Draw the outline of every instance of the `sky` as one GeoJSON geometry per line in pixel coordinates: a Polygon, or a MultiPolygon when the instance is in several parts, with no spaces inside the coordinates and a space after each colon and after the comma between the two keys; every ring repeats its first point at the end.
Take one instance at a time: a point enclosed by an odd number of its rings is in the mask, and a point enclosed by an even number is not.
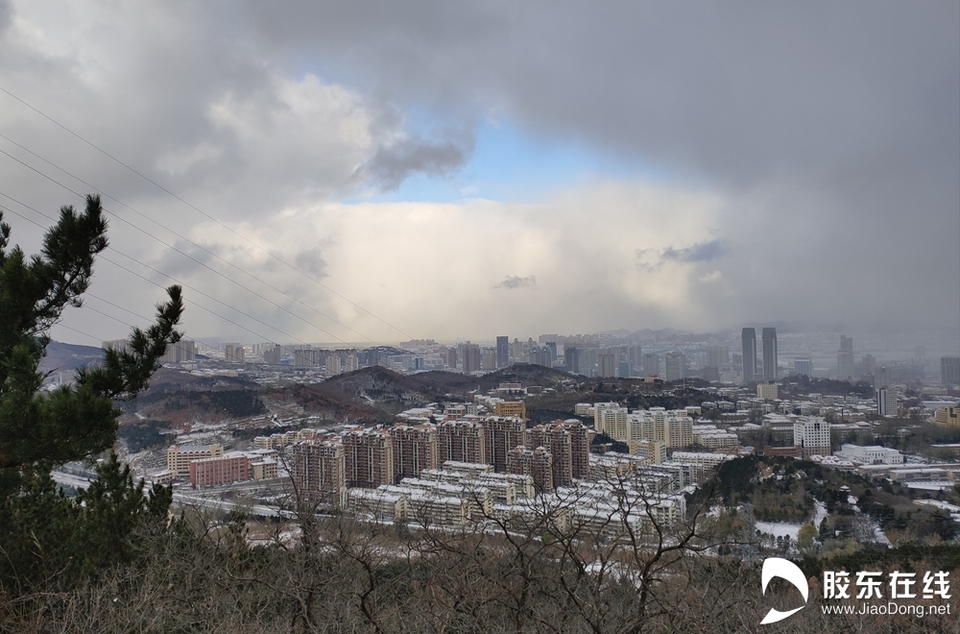
{"type": "Polygon", "coordinates": [[[364,344],[430,337],[441,341],[669,328],[708,333],[756,323],[840,323],[859,328],[940,328],[960,339],[960,5],[955,0],[914,2],[454,2],[437,0],[337,2],[0,0],[0,203],[14,242],[33,253],[61,205],[82,206],[84,194],[100,192],[108,214],[110,247],[98,261],[84,308],[68,309],[52,334],[58,340],[89,345],[126,336],[131,325],[145,326],[169,283],[184,284],[186,335],[246,342],[364,344]]]}

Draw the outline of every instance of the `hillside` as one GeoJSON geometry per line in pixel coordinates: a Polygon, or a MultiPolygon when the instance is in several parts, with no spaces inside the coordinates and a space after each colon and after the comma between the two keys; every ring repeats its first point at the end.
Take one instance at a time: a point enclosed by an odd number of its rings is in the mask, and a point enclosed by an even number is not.
{"type": "Polygon", "coordinates": [[[573,377],[562,372],[536,365],[517,364],[508,368],[479,377],[440,371],[427,372],[413,375],[403,375],[382,367],[365,368],[338,376],[318,384],[278,388],[267,393],[266,398],[280,400],[292,397],[307,413],[318,414],[327,419],[357,422],[382,422],[391,420],[396,413],[433,402],[470,400],[477,391],[484,393],[504,382],[517,382],[525,385],[556,386],[573,377]]]}
{"type": "Polygon", "coordinates": [[[102,348],[96,347],[63,343],[51,340],[46,349],[46,353],[40,364],[39,371],[45,374],[49,372],[55,374],[62,372],[72,374],[77,369],[84,366],[92,366],[100,363],[103,357],[102,348]]]}

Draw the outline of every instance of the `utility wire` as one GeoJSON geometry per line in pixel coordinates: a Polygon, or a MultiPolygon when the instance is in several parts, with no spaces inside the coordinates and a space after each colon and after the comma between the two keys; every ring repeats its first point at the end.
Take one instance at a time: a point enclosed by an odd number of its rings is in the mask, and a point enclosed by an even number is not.
{"type": "MultiPolygon", "coordinates": [[[[114,248],[113,251],[185,287],[249,318],[304,345],[310,345],[282,330],[264,322],[205,293],[170,276],[165,274],[133,257],[114,248]]],[[[190,301],[191,304],[207,312],[256,336],[260,339],[279,346],[289,353],[295,353],[292,349],[276,342],[260,333],[238,323],[194,301],[190,301]]],[[[103,260],[147,282],[165,290],[162,285],[100,254],[98,258],[103,260]]],[[[55,222],[55,219],[15,199],[0,191],[1,195],[47,219],[55,222]]],[[[42,228],[46,228],[39,223],[7,207],[6,210],[42,228]]]]}
{"type": "Polygon", "coordinates": [[[212,221],[224,229],[239,237],[252,246],[309,280],[408,338],[414,338],[410,335],[322,283],[299,268],[291,264],[225,224],[213,216],[207,213],[113,155],[51,117],[0,85],[1,91],[92,148],[123,167],[171,196],[193,210],[212,221]]]}
{"type": "MultiPolygon", "coordinates": [[[[377,342],[310,305],[289,294],[265,280],[250,273],[212,251],[170,228],[105,192],[99,188],[34,152],[1,133],[0,137],[48,165],[108,198],[155,225],[197,248],[248,277],[257,281],[334,323],[370,342],[376,344],[377,342]]],[[[1,153],[35,171],[39,172],[13,156],[0,150],[1,153]]],[[[133,225],[113,212],[114,216],[126,223],[133,225]]],[[[151,234],[156,240],[161,241],[151,234]]]]}
{"type": "MultiPolygon", "coordinates": [[[[205,263],[145,230],[133,224],[111,211],[104,208],[116,219],[133,228],[163,245],[187,258],[216,275],[280,309],[310,326],[339,341],[345,345],[350,346],[347,342],[323,328],[304,319],[291,311],[211,267],[205,263]]],[[[4,155],[33,171],[42,177],[83,199],[83,195],[63,183],[4,151],[0,149],[0,154],[4,155]]],[[[183,284],[199,293],[196,289],[183,284]]],[[[206,296],[210,296],[200,292],[206,296]]]]}

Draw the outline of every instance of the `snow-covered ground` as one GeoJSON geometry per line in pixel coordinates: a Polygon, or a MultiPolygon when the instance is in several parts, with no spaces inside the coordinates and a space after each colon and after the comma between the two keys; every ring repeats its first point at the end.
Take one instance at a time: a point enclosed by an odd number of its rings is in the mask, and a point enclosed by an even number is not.
{"type": "MultiPolygon", "coordinates": [[[[778,537],[788,536],[795,541],[797,540],[799,531],[803,524],[798,524],[782,522],[768,522],[756,521],[757,530],[774,537],[778,537]]],[[[829,515],[824,504],[818,500],[815,500],[815,508],[814,517],[812,521],[815,527],[819,527],[820,523],[829,515]]]]}

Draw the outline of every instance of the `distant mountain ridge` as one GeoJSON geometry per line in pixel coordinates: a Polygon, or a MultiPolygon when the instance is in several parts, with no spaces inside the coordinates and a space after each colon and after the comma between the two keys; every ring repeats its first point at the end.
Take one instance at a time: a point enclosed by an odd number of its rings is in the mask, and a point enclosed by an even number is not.
{"type": "Polygon", "coordinates": [[[40,364],[39,371],[45,374],[49,372],[56,373],[62,372],[71,374],[81,367],[97,365],[103,360],[103,350],[98,347],[70,344],[55,341],[51,341],[46,348],[46,353],[40,364]]]}
{"type": "Polygon", "coordinates": [[[350,420],[360,422],[389,421],[400,411],[434,402],[470,400],[472,393],[479,391],[483,393],[496,388],[501,383],[521,383],[526,386],[535,385],[549,387],[574,378],[569,374],[539,365],[516,364],[507,368],[478,377],[443,371],[435,371],[406,375],[378,366],[366,368],[336,376],[321,383],[280,388],[272,391],[273,398],[292,397],[307,411],[335,420],[350,420]]]}

